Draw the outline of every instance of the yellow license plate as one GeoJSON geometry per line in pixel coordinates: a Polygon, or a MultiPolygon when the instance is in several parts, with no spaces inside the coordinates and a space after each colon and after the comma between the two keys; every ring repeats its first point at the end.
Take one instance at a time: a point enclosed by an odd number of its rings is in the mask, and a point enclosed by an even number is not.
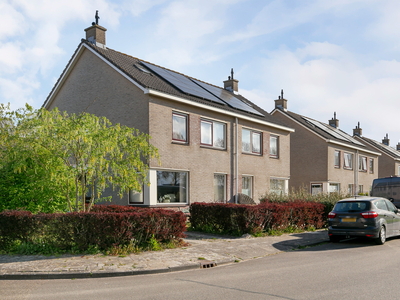
{"type": "Polygon", "coordinates": [[[356,222],[357,219],[355,218],[344,218],[343,217],[342,222],[356,222]]]}

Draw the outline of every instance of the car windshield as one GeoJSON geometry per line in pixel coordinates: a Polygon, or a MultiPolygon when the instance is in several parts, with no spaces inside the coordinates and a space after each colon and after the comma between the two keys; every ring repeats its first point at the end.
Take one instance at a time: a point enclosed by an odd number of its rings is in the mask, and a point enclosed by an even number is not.
{"type": "Polygon", "coordinates": [[[338,212],[358,211],[362,211],[367,210],[370,208],[370,202],[363,201],[359,201],[355,202],[356,201],[353,201],[349,202],[338,202],[336,205],[334,210],[338,212]]]}

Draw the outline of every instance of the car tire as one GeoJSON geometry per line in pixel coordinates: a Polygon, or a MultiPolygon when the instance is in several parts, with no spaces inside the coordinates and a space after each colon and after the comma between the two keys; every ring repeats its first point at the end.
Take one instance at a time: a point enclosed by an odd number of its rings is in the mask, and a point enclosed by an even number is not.
{"type": "Polygon", "coordinates": [[[341,242],[340,241],[342,237],[340,236],[335,236],[331,235],[333,236],[329,236],[330,242],[335,243],[341,242]]]}
{"type": "Polygon", "coordinates": [[[379,233],[379,237],[375,240],[376,244],[381,245],[383,245],[386,241],[386,230],[385,226],[381,226],[379,233]]]}

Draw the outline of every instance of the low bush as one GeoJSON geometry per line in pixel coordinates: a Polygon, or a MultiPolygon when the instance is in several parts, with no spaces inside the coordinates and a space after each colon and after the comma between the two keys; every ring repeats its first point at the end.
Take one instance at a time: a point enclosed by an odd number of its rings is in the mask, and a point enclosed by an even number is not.
{"type": "Polygon", "coordinates": [[[7,211],[0,213],[0,250],[9,249],[11,244],[17,242],[22,245],[44,243],[48,249],[54,247],[63,251],[68,251],[72,250],[82,252],[89,250],[96,246],[99,250],[104,251],[114,247],[123,247],[128,245],[132,248],[148,248],[148,244],[161,243],[167,243],[171,241],[179,241],[184,235],[186,228],[186,217],[182,212],[160,209],[143,208],[137,209],[132,208],[126,209],[121,206],[115,206],[96,208],[94,212],[80,212],[60,214],[33,214],[29,212],[15,211],[7,211]]]}
{"type": "Polygon", "coordinates": [[[271,202],[264,202],[258,205],[242,205],[215,203],[193,203],[190,207],[190,217],[191,229],[195,230],[218,233],[224,233],[236,235],[241,235],[247,233],[255,235],[273,230],[284,230],[288,228],[305,229],[311,227],[318,228],[322,228],[325,222],[323,217],[324,205],[320,203],[301,201],[294,201],[285,203],[271,202]]]}

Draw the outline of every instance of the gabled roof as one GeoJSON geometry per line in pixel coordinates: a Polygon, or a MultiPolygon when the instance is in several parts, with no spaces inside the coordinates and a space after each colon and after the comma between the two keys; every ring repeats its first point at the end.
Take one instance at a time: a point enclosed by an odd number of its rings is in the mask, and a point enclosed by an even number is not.
{"type": "Polygon", "coordinates": [[[335,128],[327,124],[308,117],[303,116],[290,111],[286,111],[279,109],[274,109],[272,113],[276,111],[281,113],[309,130],[327,142],[338,144],[352,148],[357,149],[377,155],[381,155],[378,153],[367,150],[366,146],[345,132],[337,128],[335,128]]]}
{"type": "Polygon", "coordinates": [[[82,48],[90,50],[123,75],[146,93],[154,92],[152,94],[165,96],[165,95],[181,99],[189,100],[189,103],[196,103],[200,104],[204,107],[214,108],[227,113],[230,112],[245,117],[261,121],[264,123],[284,130],[293,132],[294,130],[288,127],[283,123],[241,95],[235,94],[224,89],[171,70],[166,69],[120,52],[107,48],[97,47],[83,38],[80,44],[44,103],[44,107],[49,103],[51,98],[56,94],[56,90],[62,82],[64,78],[76,61],[76,59],[82,51],[82,48]],[[177,75],[178,76],[183,76],[191,81],[196,80],[223,91],[225,93],[229,93],[249,107],[249,111],[245,111],[233,107],[221,101],[218,103],[183,92],[151,69],[146,66],[146,64],[157,67],[177,75]]]}
{"type": "Polygon", "coordinates": [[[367,138],[363,136],[358,136],[356,137],[368,144],[377,150],[383,153],[396,160],[400,160],[400,151],[398,151],[392,147],[389,146],[379,142],[372,139],[367,138]]]}

